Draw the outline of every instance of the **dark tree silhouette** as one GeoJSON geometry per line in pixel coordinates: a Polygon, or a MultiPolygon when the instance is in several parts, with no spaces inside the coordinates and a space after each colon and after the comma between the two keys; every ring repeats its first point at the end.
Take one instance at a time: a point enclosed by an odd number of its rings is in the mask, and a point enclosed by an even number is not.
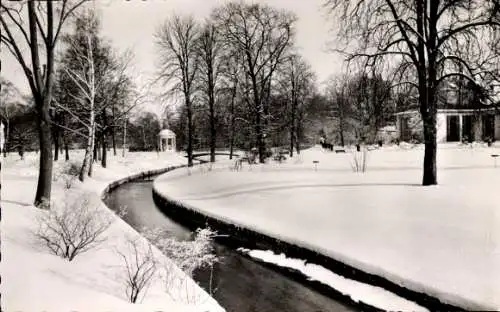
{"type": "Polygon", "coordinates": [[[51,122],[49,111],[53,95],[54,75],[54,53],[62,27],[75,10],[85,2],[84,0],[74,2],[66,0],[56,2],[48,1],[44,2],[26,1],[15,2],[11,1],[2,1],[0,6],[1,12],[0,18],[1,28],[1,41],[21,66],[29,84],[34,99],[38,120],[38,131],[40,146],[40,160],[38,181],[34,204],[38,207],[44,200],[50,203],[52,180],[52,145],[51,122]]]}
{"type": "Polygon", "coordinates": [[[417,0],[413,1],[397,0],[357,0],[353,1],[333,0],[325,0],[325,7],[338,21],[339,36],[345,47],[336,50],[347,55],[347,60],[363,59],[368,67],[373,66],[387,65],[396,67],[394,76],[399,85],[409,85],[417,90],[421,116],[423,121],[425,146],[422,185],[437,184],[436,156],[437,152],[436,132],[437,94],[440,84],[453,77],[460,76],[478,84],[498,76],[499,54],[494,51],[500,27],[500,6],[498,0],[417,0]]]}
{"type": "Polygon", "coordinates": [[[156,34],[157,41],[156,41],[159,52],[159,61],[160,67],[159,80],[164,82],[169,90],[165,95],[169,95],[181,92],[184,98],[184,103],[187,110],[187,129],[188,133],[187,146],[188,166],[193,166],[193,98],[195,91],[195,80],[198,69],[198,56],[197,41],[199,33],[199,29],[193,17],[182,17],[175,15],[161,26],[156,34]]]}

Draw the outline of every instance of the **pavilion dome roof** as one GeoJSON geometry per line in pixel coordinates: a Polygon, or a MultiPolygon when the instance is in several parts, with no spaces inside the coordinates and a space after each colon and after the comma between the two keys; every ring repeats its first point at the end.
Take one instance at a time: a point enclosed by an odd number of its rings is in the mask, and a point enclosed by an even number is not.
{"type": "Polygon", "coordinates": [[[175,133],[172,130],[168,129],[164,129],[160,131],[158,135],[161,137],[175,137],[175,133]]]}

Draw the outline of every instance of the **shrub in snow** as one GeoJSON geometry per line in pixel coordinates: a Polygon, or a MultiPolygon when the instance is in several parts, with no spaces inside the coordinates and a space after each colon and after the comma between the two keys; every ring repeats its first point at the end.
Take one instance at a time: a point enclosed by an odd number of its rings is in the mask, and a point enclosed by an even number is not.
{"type": "Polygon", "coordinates": [[[124,281],[126,285],[126,293],[127,297],[131,303],[136,303],[139,295],[143,295],[147,290],[157,271],[157,261],[154,256],[151,244],[143,239],[141,238],[134,238],[128,237],[125,245],[121,250],[117,250],[123,261],[123,267],[124,281]]]}
{"type": "MultiPolygon", "coordinates": [[[[212,293],[212,281],[213,265],[219,261],[218,257],[213,252],[213,240],[217,233],[207,228],[205,229],[197,229],[193,241],[179,241],[170,237],[163,231],[159,229],[149,230],[145,229],[142,233],[145,237],[161,250],[168,258],[172,260],[175,265],[185,272],[188,277],[193,277],[194,270],[204,268],[209,268],[211,273],[210,280],[209,292],[212,293]]],[[[165,263],[165,275],[164,279],[168,291],[173,283],[186,283],[186,281],[174,281],[175,277],[173,273],[173,268],[172,263],[165,263]]],[[[186,288],[186,295],[188,290],[186,288]]]]}
{"type": "Polygon", "coordinates": [[[352,153],[351,166],[352,170],[355,172],[365,172],[367,167],[368,151],[369,150],[365,148],[358,152],[356,151],[352,153]]]}
{"type": "Polygon", "coordinates": [[[212,248],[213,239],[217,233],[213,231],[207,228],[208,229],[197,229],[193,241],[179,241],[170,237],[166,237],[166,233],[159,229],[143,231],[143,235],[147,238],[165,254],[169,258],[174,261],[177,266],[190,276],[192,276],[194,271],[199,268],[203,268],[210,267],[219,260],[213,252],[213,246],[212,248]]]}
{"type": "Polygon", "coordinates": [[[65,162],[60,166],[55,166],[53,176],[53,181],[58,181],[61,179],[63,180],[65,188],[68,189],[72,187],[76,177],[78,177],[79,171],[79,164],[76,162],[65,162]]]}
{"type": "Polygon", "coordinates": [[[63,175],[64,185],[66,189],[71,189],[75,180],[76,180],[76,177],[71,175],[65,175],[64,177],[63,175]]]}
{"type": "Polygon", "coordinates": [[[242,170],[243,159],[240,158],[235,160],[232,166],[230,166],[230,170],[232,171],[235,170],[233,171],[238,171],[242,170]]]}
{"type": "MultiPolygon", "coordinates": [[[[37,219],[38,227],[34,234],[38,241],[54,254],[71,261],[78,255],[91,249],[96,247],[105,241],[104,233],[109,227],[113,220],[112,216],[105,210],[99,209],[100,201],[97,197],[87,193],[72,199],[67,193],[61,204],[52,203],[51,209],[39,215],[37,219]]],[[[44,203],[43,206],[48,206],[48,203],[44,203]]]]}

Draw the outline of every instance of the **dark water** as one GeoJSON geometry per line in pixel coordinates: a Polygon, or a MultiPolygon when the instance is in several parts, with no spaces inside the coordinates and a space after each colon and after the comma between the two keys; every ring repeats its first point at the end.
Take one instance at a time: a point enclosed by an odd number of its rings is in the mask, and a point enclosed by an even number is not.
{"type": "MultiPolygon", "coordinates": [[[[214,269],[213,286],[216,290],[213,296],[227,311],[244,312],[273,312],[284,311],[289,312],[354,311],[354,309],[316,292],[279,273],[241,256],[239,253],[219,244],[214,244],[215,250],[221,261],[214,269]]],[[[135,228],[150,227],[148,228],[160,227],[168,231],[170,235],[182,240],[190,239],[192,233],[186,228],[171,220],[160,212],[152,198],[152,182],[133,182],[122,185],[110,193],[105,202],[112,209],[117,209],[122,206],[127,206],[128,210],[125,221],[135,228]]],[[[198,272],[195,277],[202,287],[208,289],[208,272],[198,272]]]]}

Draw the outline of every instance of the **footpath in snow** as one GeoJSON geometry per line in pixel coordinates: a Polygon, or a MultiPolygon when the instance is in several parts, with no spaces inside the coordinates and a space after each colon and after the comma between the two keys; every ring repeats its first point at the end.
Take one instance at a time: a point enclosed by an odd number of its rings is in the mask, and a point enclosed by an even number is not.
{"type": "MultiPolygon", "coordinates": [[[[169,284],[169,290],[161,278],[156,278],[148,289],[145,296],[136,304],[129,304],[125,290],[123,261],[116,251],[125,246],[127,238],[142,239],[138,233],[101,203],[102,213],[108,213],[116,219],[105,233],[107,239],[104,244],[78,256],[71,263],[54,255],[35,243],[33,233],[37,228],[36,217],[47,212],[32,206],[36,184],[38,161],[37,155],[29,152],[23,160],[12,154],[2,162],[2,259],[0,270],[2,278],[1,290],[3,310],[28,312],[47,311],[53,312],[82,311],[169,311],[187,312],[191,311],[214,312],[225,311],[216,302],[191,279],[177,268],[171,269],[172,279],[180,282],[169,284]]],[[[107,170],[95,164],[94,175],[83,184],[75,180],[70,192],[89,192],[100,198],[101,194],[111,182],[145,171],[160,169],[185,163],[185,158],[175,154],[169,155],[153,153],[129,153],[126,158],[110,156],[107,170]]],[[[58,203],[64,198],[65,181],[60,173],[67,163],[61,160],[55,163],[52,201],[58,203]]],[[[164,263],[170,261],[155,248],[156,258],[164,263]]],[[[75,152],[71,154],[71,159],[83,159],[81,154],[75,152]]]]}
{"type": "Polygon", "coordinates": [[[370,273],[383,276],[405,287],[437,297],[445,302],[471,309],[500,310],[500,192],[500,165],[494,168],[492,154],[500,154],[500,148],[446,146],[438,148],[438,186],[420,187],[423,152],[421,147],[406,149],[392,147],[369,151],[366,173],[353,173],[351,167],[352,153],[337,154],[314,147],[283,163],[251,166],[245,165],[241,171],[231,171],[228,166],[208,170],[177,170],[163,175],[155,180],[154,187],[157,192],[209,215],[318,252],[370,273]],[[316,171],[313,161],[318,161],[316,171]]]}

